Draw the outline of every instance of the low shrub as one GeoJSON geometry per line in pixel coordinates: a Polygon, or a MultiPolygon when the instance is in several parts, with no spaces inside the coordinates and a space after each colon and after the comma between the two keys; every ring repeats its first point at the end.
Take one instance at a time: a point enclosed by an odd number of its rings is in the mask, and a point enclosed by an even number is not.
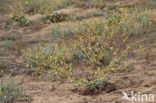
{"type": "Polygon", "coordinates": [[[24,26],[28,25],[29,22],[28,19],[23,16],[11,15],[10,20],[9,22],[6,22],[5,28],[8,29],[12,26],[11,25],[15,24],[19,24],[20,26],[24,26]]]}
{"type": "Polygon", "coordinates": [[[94,18],[95,19],[90,19],[82,22],[78,22],[74,25],[70,24],[70,25],[64,24],[66,25],[53,26],[56,28],[53,31],[54,34],[59,34],[63,35],[70,34],[75,34],[79,37],[75,40],[71,40],[67,43],[58,43],[50,45],[51,44],[37,47],[30,49],[24,50],[23,61],[29,65],[32,66],[32,65],[43,70],[48,69],[66,76],[77,88],[84,91],[89,88],[90,90],[95,89],[101,89],[105,87],[105,80],[104,73],[106,72],[117,71],[116,63],[127,60],[121,56],[125,55],[132,47],[127,43],[131,36],[138,36],[149,30],[149,21],[145,10],[144,12],[139,9],[132,9],[132,10],[120,8],[117,12],[113,13],[113,15],[109,16],[106,20],[94,18]],[[83,76],[75,76],[75,72],[78,75],[75,64],[79,63],[84,63],[83,68],[79,70],[83,76]],[[78,63],[73,62],[77,57],[78,63]]]}
{"type": "Polygon", "coordinates": [[[101,0],[94,0],[93,4],[94,6],[95,7],[99,9],[103,9],[107,7],[107,4],[105,3],[101,0]]]}
{"type": "MultiPolygon", "coordinates": [[[[89,19],[88,19],[84,21],[80,21],[72,22],[63,24],[59,23],[61,24],[52,25],[52,36],[59,37],[63,37],[67,38],[69,37],[71,38],[77,35],[77,34],[80,35],[82,34],[83,36],[83,33],[88,32],[86,31],[90,29],[87,29],[87,26],[94,27],[99,24],[103,23],[103,20],[105,19],[99,18],[91,18],[89,19]]],[[[99,32],[101,32],[100,30],[99,32]]]]}
{"type": "Polygon", "coordinates": [[[23,93],[24,93],[22,88],[20,88],[12,78],[8,77],[3,77],[2,79],[1,77],[0,84],[0,99],[1,103],[9,103],[13,102],[13,101],[18,99],[19,97],[23,95],[23,93]]]}
{"type": "Polygon", "coordinates": [[[12,64],[10,61],[5,58],[2,58],[1,56],[0,61],[0,69],[2,70],[6,70],[10,68],[12,64]]]}
{"type": "Polygon", "coordinates": [[[1,42],[0,47],[2,47],[10,50],[14,50],[16,47],[16,41],[8,40],[1,42]]]}
{"type": "MultiPolygon", "coordinates": [[[[154,0],[148,0],[150,1],[146,2],[142,5],[141,6],[145,8],[152,9],[156,9],[156,8],[155,4],[156,6],[156,1],[154,0]]],[[[140,6],[139,4],[138,6],[140,6]]]]}
{"type": "Polygon", "coordinates": [[[14,0],[11,6],[10,5],[10,10],[12,14],[20,15],[29,14],[41,13],[42,14],[50,14],[55,10],[59,9],[64,8],[73,3],[75,3],[70,0],[34,0],[36,1],[32,0],[14,0]]]}
{"type": "Polygon", "coordinates": [[[23,50],[24,54],[26,55],[24,55],[26,58],[26,62],[29,62],[29,66],[32,67],[46,68],[47,69],[57,70],[57,69],[62,67],[67,64],[71,64],[70,63],[74,55],[74,52],[71,52],[75,50],[73,49],[68,49],[71,47],[55,44],[51,45],[45,44],[44,46],[40,47],[34,47],[31,49],[23,50]]]}
{"type": "Polygon", "coordinates": [[[47,17],[43,18],[43,22],[46,23],[55,23],[69,20],[69,15],[61,13],[62,14],[55,13],[55,14],[51,16],[45,16],[47,17]]]}

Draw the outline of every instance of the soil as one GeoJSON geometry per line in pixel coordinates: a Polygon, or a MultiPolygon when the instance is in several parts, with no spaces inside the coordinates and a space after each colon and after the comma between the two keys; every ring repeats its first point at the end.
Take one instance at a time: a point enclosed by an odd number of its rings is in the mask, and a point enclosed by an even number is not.
{"type": "MultiPolygon", "coordinates": [[[[126,100],[122,100],[122,95],[123,97],[122,91],[126,92],[127,93],[131,93],[131,91],[138,92],[145,94],[152,94],[156,95],[156,58],[155,51],[156,53],[156,48],[154,48],[150,50],[150,55],[148,55],[148,60],[145,59],[147,58],[142,58],[143,59],[139,60],[140,58],[138,58],[137,62],[134,64],[130,71],[118,73],[110,73],[106,75],[111,78],[110,81],[115,86],[110,88],[109,87],[101,93],[97,95],[83,95],[77,92],[74,92],[75,88],[71,83],[63,81],[44,81],[38,78],[39,77],[24,75],[16,76],[22,85],[26,88],[27,92],[27,93],[33,100],[30,102],[14,102],[17,103],[133,103],[126,100]],[[111,89],[111,88],[116,88],[112,90],[111,89]]],[[[148,102],[141,102],[144,103],[150,103],[148,102]]],[[[147,55],[146,53],[143,55],[147,55]]],[[[140,102],[136,102],[134,103],[138,103],[140,102]]]]}
{"type": "MultiPolygon", "coordinates": [[[[144,48],[143,52],[141,56],[130,58],[129,61],[133,61],[134,62],[132,66],[133,67],[128,68],[128,71],[123,72],[111,73],[107,73],[106,76],[110,78],[110,83],[114,85],[108,86],[106,90],[99,94],[93,95],[95,94],[89,95],[83,95],[79,92],[75,92],[75,88],[72,84],[65,80],[55,81],[53,79],[47,80],[42,80],[46,78],[47,77],[41,77],[34,73],[31,75],[22,74],[15,76],[14,75],[14,79],[18,81],[20,85],[24,87],[27,91],[26,93],[29,97],[30,95],[30,100],[26,102],[21,101],[15,102],[13,103],[133,103],[122,99],[123,96],[122,91],[126,92],[127,93],[131,93],[131,91],[150,94],[154,94],[156,98],[156,46],[148,47],[144,48]],[[116,89],[111,89],[114,88],[116,89]]],[[[36,24],[31,27],[24,27],[19,29],[15,28],[10,29],[12,30],[7,31],[2,28],[5,24],[6,19],[2,13],[0,16],[0,36],[6,34],[8,34],[14,32],[23,35],[25,40],[22,41],[24,41],[36,37],[44,35],[42,34],[47,34],[49,30],[49,25],[45,25],[41,24],[41,25],[36,24]]],[[[152,38],[150,38],[145,42],[148,42],[153,40],[153,44],[156,44],[156,39],[152,38]]],[[[71,11],[69,10],[60,10],[61,13],[65,11],[65,12],[69,13],[71,11]]],[[[94,9],[90,9],[86,10],[86,12],[90,12],[94,11],[94,9]]],[[[8,0],[0,0],[0,3],[6,2],[8,0]]],[[[12,53],[16,56],[18,56],[19,55],[15,52],[12,53]]],[[[87,14],[85,12],[85,10],[82,14],[83,15],[87,14]]],[[[141,0],[132,0],[138,2],[141,0]]],[[[143,103],[150,103],[148,102],[140,102],[143,103]]],[[[141,103],[136,101],[135,103],[141,103]]],[[[152,13],[155,15],[156,13],[152,13]]],[[[72,9],[71,12],[73,12],[72,9]]]]}

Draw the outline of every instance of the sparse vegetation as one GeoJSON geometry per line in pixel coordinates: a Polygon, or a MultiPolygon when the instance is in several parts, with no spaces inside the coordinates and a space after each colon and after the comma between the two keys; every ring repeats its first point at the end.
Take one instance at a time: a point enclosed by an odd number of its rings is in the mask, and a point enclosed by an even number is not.
{"type": "Polygon", "coordinates": [[[0,46],[6,48],[7,49],[11,49],[11,50],[15,49],[16,45],[16,41],[8,40],[4,41],[0,44],[0,46]]]}
{"type": "Polygon", "coordinates": [[[97,19],[99,18],[92,18],[84,21],[80,21],[74,22],[63,24],[57,24],[52,26],[52,35],[56,35],[56,37],[62,37],[60,36],[67,37],[72,37],[78,34],[78,35],[83,34],[86,30],[87,32],[87,25],[91,27],[91,26],[95,26],[103,22],[105,20],[101,18],[97,19]]]}
{"type": "Polygon", "coordinates": [[[6,22],[5,28],[8,29],[12,26],[10,25],[17,24],[21,26],[25,26],[28,25],[28,21],[29,23],[28,19],[27,19],[23,16],[11,15],[10,20],[9,22],[6,22]]]}
{"type": "Polygon", "coordinates": [[[12,78],[8,77],[3,77],[0,81],[0,99],[1,103],[8,103],[13,102],[13,101],[18,99],[20,97],[24,95],[23,92],[22,87],[21,89],[18,85],[12,78]]]}
{"type": "Polygon", "coordinates": [[[94,1],[93,5],[97,8],[102,10],[103,9],[107,7],[107,6],[106,2],[105,4],[103,0],[94,0],[94,1]]]}
{"type": "Polygon", "coordinates": [[[10,69],[10,68],[12,64],[10,61],[5,58],[2,58],[1,56],[0,61],[0,68],[4,73],[4,70],[10,69]]]}
{"type": "Polygon", "coordinates": [[[30,0],[14,0],[14,1],[10,8],[12,13],[16,14],[17,15],[22,15],[26,13],[27,14],[41,13],[42,14],[51,14],[54,10],[58,10],[59,9],[64,8],[73,3],[74,2],[72,2],[69,0],[51,0],[53,1],[49,0],[36,0],[38,1],[30,0]]]}
{"type": "MultiPolygon", "coordinates": [[[[146,12],[142,12],[135,8],[133,12],[128,10],[123,10],[122,8],[118,10],[123,13],[122,14],[118,13],[118,12],[107,18],[107,22],[102,19],[98,19],[96,18],[87,20],[84,22],[79,22],[74,25],[68,27],[67,25],[62,26],[61,24],[55,29],[53,30],[53,33],[58,34],[65,35],[70,34],[68,35],[74,34],[79,36],[79,40],[73,41],[72,41],[66,45],[67,44],[61,43],[63,44],[57,44],[41,46],[32,48],[33,49],[28,49],[24,51],[24,57],[31,67],[34,66],[43,70],[50,69],[55,72],[63,73],[63,75],[65,74],[77,87],[85,90],[90,84],[85,78],[87,78],[86,77],[78,79],[78,82],[72,75],[74,72],[74,60],[77,59],[81,62],[84,58],[85,60],[86,66],[90,65],[94,72],[100,69],[100,72],[102,72],[102,68],[106,68],[105,71],[108,69],[116,68],[114,60],[121,57],[120,56],[124,53],[122,52],[128,51],[131,47],[126,45],[126,43],[131,35],[137,35],[142,34],[147,31],[149,30],[149,23],[148,18],[146,12]],[[115,41],[113,40],[120,36],[120,39],[115,41]],[[54,31],[55,30],[57,30],[57,32],[54,31]],[[136,26],[133,25],[136,24],[136,26]]],[[[93,82],[95,78],[99,79],[99,75],[93,75],[95,76],[93,80],[93,82]]],[[[91,81],[90,80],[92,86],[92,80],[91,81]]],[[[88,73],[90,73],[89,70],[88,73]]]]}
{"type": "Polygon", "coordinates": [[[142,6],[145,8],[152,9],[156,9],[156,5],[155,7],[156,3],[156,1],[154,0],[148,0],[150,1],[146,3],[142,6]]]}
{"type": "MultiPolygon", "coordinates": [[[[20,98],[23,97],[23,91],[19,85],[24,85],[28,91],[28,93],[35,97],[34,101],[28,99],[27,101],[34,102],[38,97],[42,97],[44,103],[49,102],[53,103],[49,97],[54,96],[55,102],[61,102],[55,98],[57,98],[60,92],[69,93],[65,91],[79,92],[76,96],[81,95],[82,99],[77,101],[86,103],[93,102],[101,103],[110,101],[105,101],[106,97],[101,99],[97,96],[94,101],[89,99],[83,99],[84,95],[95,95],[99,94],[105,97],[109,93],[118,89],[128,89],[132,87],[135,90],[140,90],[140,85],[144,89],[146,89],[153,86],[155,82],[153,78],[155,73],[154,69],[155,67],[155,31],[156,19],[155,21],[156,14],[154,5],[155,1],[154,0],[146,1],[132,0],[131,2],[123,0],[119,1],[109,0],[35,0],[15,0],[9,1],[10,5],[9,6],[10,13],[4,16],[0,17],[0,103],[12,103],[20,98]],[[146,80],[143,79],[144,77],[152,80],[146,84],[146,80]],[[14,76],[5,78],[4,75],[9,75],[14,76]],[[20,78],[20,84],[15,82],[20,78]],[[62,88],[63,85],[63,89],[57,90],[58,88],[62,88]],[[52,83],[47,81],[52,80],[52,83]],[[28,74],[26,75],[20,75],[22,74],[28,74]],[[47,102],[45,99],[46,96],[47,102]]],[[[118,102],[122,99],[118,98],[111,102],[118,102]]],[[[112,92],[118,95],[120,93],[112,92]]],[[[39,99],[36,103],[40,102],[39,99]]],[[[153,87],[151,91],[154,91],[153,87]]]]}
{"type": "Polygon", "coordinates": [[[22,38],[22,35],[18,34],[12,34],[14,33],[10,34],[6,34],[8,35],[4,34],[0,37],[1,42],[2,41],[7,40],[12,40],[13,41],[18,40],[22,38]]]}
{"type": "Polygon", "coordinates": [[[55,23],[64,21],[69,20],[69,15],[61,13],[62,14],[59,14],[55,13],[55,14],[51,16],[45,16],[47,17],[43,18],[43,22],[48,23],[52,23],[50,22],[55,23]]]}

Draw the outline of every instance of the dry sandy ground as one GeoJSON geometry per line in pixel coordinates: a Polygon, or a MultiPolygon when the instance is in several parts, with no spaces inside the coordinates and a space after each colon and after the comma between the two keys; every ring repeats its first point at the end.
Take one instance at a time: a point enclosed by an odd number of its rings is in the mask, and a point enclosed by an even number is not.
{"type": "MultiPolygon", "coordinates": [[[[123,97],[122,91],[126,92],[127,93],[131,93],[131,91],[138,92],[145,94],[154,94],[156,98],[156,52],[156,48],[151,49],[149,48],[143,52],[144,57],[138,58],[138,59],[134,64],[132,69],[126,72],[120,73],[115,73],[105,74],[112,79],[109,81],[114,84],[115,84],[115,86],[116,90],[109,92],[105,92],[105,91],[98,95],[88,95],[86,96],[73,91],[74,89],[73,85],[70,83],[63,81],[43,81],[34,76],[21,75],[16,77],[26,89],[29,96],[31,96],[32,100],[31,102],[15,102],[18,103],[133,103],[132,101],[130,102],[126,100],[122,100],[122,95],[123,97]]],[[[143,103],[156,103],[156,99],[155,102],[140,102],[143,103]]],[[[141,103],[139,102],[134,102],[137,103],[141,103]]],[[[130,60],[134,60],[136,59],[132,59],[130,60]]]]}
{"type": "MultiPolygon", "coordinates": [[[[17,103],[133,103],[132,101],[122,100],[122,95],[123,97],[122,91],[129,93],[132,91],[143,93],[147,93],[154,94],[155,96],[155,101],[154,103],[156,103],[156,47],[154,48],[146,48],[143,53],[141,57],[142,58],[133,58],[129,59],[132,61],[136,61],[133,65],[133,66],[129,71],[120,73],[113,73],[105,74],[110,78],[110,82],[113,83],[116,90],[109,92],[103,92],[98,95],[84,95],[77,93],[79,92],[74,92],[74,86],[70,83],[63,80],[61,81],[46,81],[40,80],[37,76],[33,75],[33,76],[24,75],[20,75],[13,77],[18,80],[21,85],[25,87],[28,96],[29,95],[32,99],[32,101],[24,102],[14,102],[17,103]]],[[[42,31],[38,31],[41,29],[40,26],[36,29],[37,26],[35,26],[33,33],[29,34],[29,31],[25,31],[33,28],[31,27],[19,29],[14,32],[19,32],[19,34],[23,34],[32,36],[45,33],[49,27],[45,28],[42,27],[42,31]]],[[[146,102],[145,103],[149,103],[153,103],[152,102],[146,102]]],[[[134,102],[135,103],[139,103],[141,102],[134,102]]],[[[1,33],[2,35],[2,31],[0,31],[1,33]]],[[[12,32],[14,31],[10,31],[8,32],[12,32]]],[[[3,21],[5,20],[0,19],[3,21]]],[[[0,0],[1,3],[2,0],[0,0]]],[[[88,11],[89,12],[93,10],[88,11]]],[[[144,103],[145,102],[143,102],[140,103],[144,103]]]]}

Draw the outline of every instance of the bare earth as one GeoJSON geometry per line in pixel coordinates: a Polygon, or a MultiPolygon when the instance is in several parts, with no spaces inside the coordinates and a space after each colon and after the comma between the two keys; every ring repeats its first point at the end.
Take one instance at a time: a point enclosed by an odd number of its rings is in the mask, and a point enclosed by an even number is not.
{"type": "MultiPolygon", "coordinates": [[[[131,93],[131,91],[150,94],[154,94],[156,98],[156,46],[152,47],[150,47],[144,48],[142,55],[141,53],[142,56],[131,58],[128,60],[134,62],[132,66],[129,70],[125,72],[111,73],[105,74],[110,78],[110,82],[114,84],[114,88],[116,88],[116,90],[109,91],[105,91],[98,95],[84,95],[77,93],[79,92],[74,92],[75,88],[72,84],[64,80],[55,81],[49,80],[46,81],[41,79],[38,75],[34,74],[30,75],[22,74],[24,75],[18,75],[14,77],[19,83],[21,85],[26,89],[27,93],[27,95],[31,97],[32,100],[25,102],[20,101],[14,103],[132,103],[131,101],[123,100],[122,99],[122,95],[123,97],[122,91],[126,92],[127,93],[131,93]]],[[[15,32],[19,34],[24,34],[25,38],[26,39],[27,39],[48,33],[49,26],[45,25],[42,25],[38,26],[38,25],[31,27],[27,27],[19,29],[12,29],[9,31],[4,31],[2,27],[3,24],[4,26],[5,17],[0,15],[0,37],[2,34],[6,34],[9,32],[15,32]]],[[[72,10],[70,11],[66,10],[58,11],[61,12],[72,12],[72,10]]],[[[91,12],[95,10],[93,9],[88,9],[90,10],[86,10],[86,12],[91,12]]],[[[153,40],[153,44],[156,44],[156,42],[154,38],[153,40]]],[[[150,39],[146,41],[152,41],[152,38],[148,38],[150,39]]],[[[0,0],[0,4],[2,1],[5,2],[3,1],[5,0],[0,0]]],[[[150,103],[148,102],[140,102],[143,103],[150,103]]],[[[85,12],[81,14],[84,16],[85,12]]],[[[137,2],[140,0],[134,0],[137,2]]],[[[136,52],[136,56],[137,55],[137,51],[133,51],[136,52]]],[[[141,103],[136,101],[135,103],[141,103]]]]}
{"type": "MultiPolygon", "coordinates": [[[[156,48],[149,50],[150,54],[149,56],[148,54],[148,60],[145,59],[139,60],[134,64],[132,70],[129,71],[131,72],[119,73],[111,73],[107,75],[111,78],[111,82],[115,84],[117,90],[107,93],[109,92],[104,92],[98,95],[91,95],[87,96],[76,93],[73,91],[74,89],[73,85],[67,82],[59,81],[52,82],[48,81],[39,81],[38,77],[32,76],[23,75],[19,76],[16,77],[26,89],[28,91],[27,94],[32,97],[33,101],[31,102],[23,102],[26,103],[133,103],[126,100],[122,100],[122,95],[123,97],[122,91],[126,92],[127,93],[131,93],[131,91],[149,94],[153,94],[156,95],[156,68],[156,58],[155,51],[156,53],[156,48]]],[[[18,103],[24,103],[22,102],[15,102],[18,103]]],[[[150,103],[148,102],[141,102],[144,103],[150,103]]],[[[138,103],[140,102],[136,102],[134,103],[138,103]]]]}

